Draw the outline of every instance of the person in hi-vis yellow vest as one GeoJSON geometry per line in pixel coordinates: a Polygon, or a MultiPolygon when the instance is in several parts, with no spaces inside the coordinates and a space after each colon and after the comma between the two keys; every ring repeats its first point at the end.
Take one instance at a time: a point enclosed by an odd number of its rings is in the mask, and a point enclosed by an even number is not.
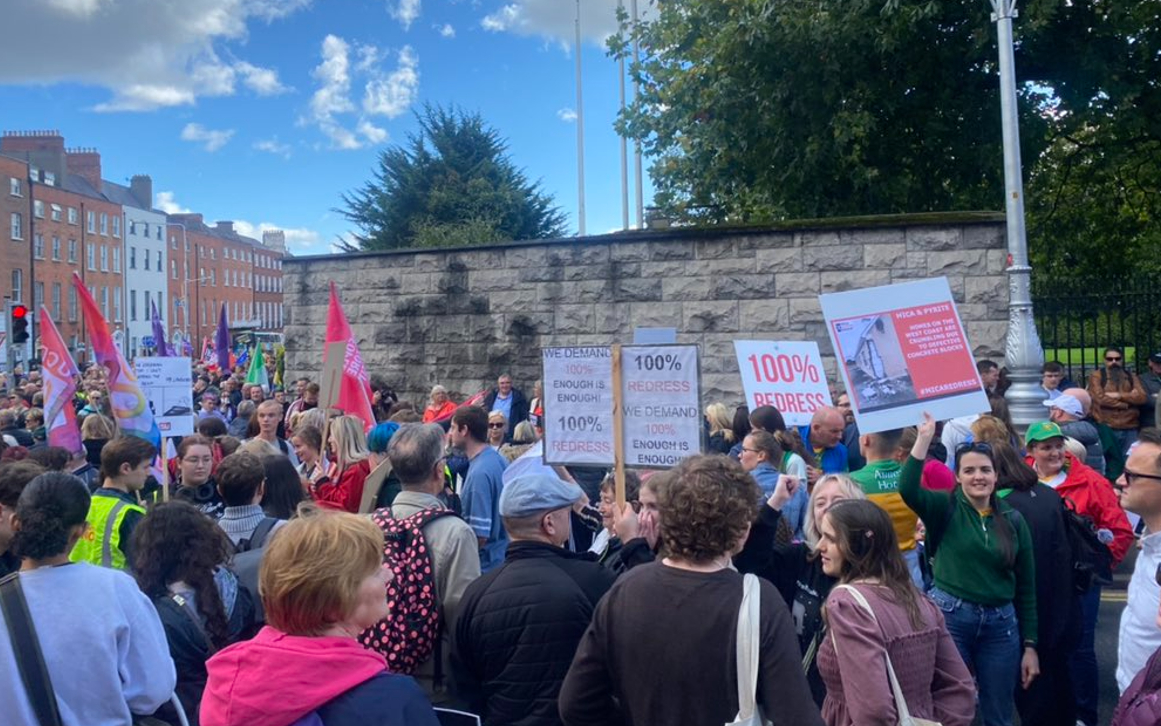
{"type": "Polygon", "coordinates": [[[93,494],[87,520],[89,527],[70,555],[70,560],[123,570],[131,569],[132,561],[131,543],[133,530],[145,514],[145,509],[138,504],[137,493],[144,487],[158,450],[149,442],[133,435],[123,435],[106,443],[101,452],[101,471],[104,485],[93,494]]]}

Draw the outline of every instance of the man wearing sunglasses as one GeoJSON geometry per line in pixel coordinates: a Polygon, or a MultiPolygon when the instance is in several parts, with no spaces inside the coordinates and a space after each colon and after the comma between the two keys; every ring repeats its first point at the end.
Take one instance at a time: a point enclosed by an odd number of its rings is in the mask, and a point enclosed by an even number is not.
{"type": "Polygon", "coordinates": [[[1127,604],[1121,616],[1116,677],[1120,691],[1124,692],[1152,654],[1161,646],[1161,632],[1156,625],[1161,592],[1156,576],[1161,560],[1161,431],[1153,427],[1141,430],[1140,438],[1129,454],[1122,474],[1115,483],[1122,507],[1141,516],[1146,528],[1128,589],[1127,604]]]}
{"type": "Polygon", "coordinates": [[[1125,368],[1124,352],[1119,348],[1110,346],[1105,350],[1103,367],[1092,372],[1089,377],[1087,389],[1093,400],[1092,412],[1097,421],[1111,428],[1123,453],[1127,453],[1129,448],[1136,439],[1136,432],[1139,425],[1139,407],[1146,402],[1147,395],[1140,378],[1125,368]]]}

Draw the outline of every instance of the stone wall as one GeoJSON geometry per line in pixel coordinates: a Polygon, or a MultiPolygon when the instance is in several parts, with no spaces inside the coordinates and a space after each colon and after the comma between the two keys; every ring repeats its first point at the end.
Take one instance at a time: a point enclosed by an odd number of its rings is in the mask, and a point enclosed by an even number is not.
{"type": "Polygon", "coordinates": [[[833,376],[833,354],[820,311],[818,294],[936,276],[948,277],[977,357],[1001,357],[1008,316],[1004,217],[990,212],[802,222],[760,228],[651,230],[579,239],[511,243],[490,247],[288,258],[284,262],[287,376],[319,375],[330,280],[335,282],[369,371],[384,376],[404,399],[423,402],[432,384],[443,383],[458,401],[488,385],[503,371],[528,391],[540,374],[540,346],[629,344],[636,326],[676,327],[679,342],[701,345],[704,398],[733,404],[743,401],[732,342],[736,339],[816,339],[833,376]]]}

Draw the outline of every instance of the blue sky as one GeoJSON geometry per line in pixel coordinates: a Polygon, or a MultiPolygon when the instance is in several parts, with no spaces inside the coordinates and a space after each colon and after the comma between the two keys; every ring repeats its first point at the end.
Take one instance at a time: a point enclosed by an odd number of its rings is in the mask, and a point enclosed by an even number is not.
{"type": "MultiPolygon", "coordinates": [[[[286,229],[293,254],[324,254],[349,225],[330,209],[341,204],[340,193],[359,187],[370,175],[380,150],[414,130],[412,110],[425,102],[457,105],[479,113],[509,141],[512,159],[551,193],[577,229],[575,60],[572,47],[576,6],[573,0],[6,0],[0,14],[8,31],[0,49],[0,129],[59,129],[70,146],[96,147],[101,153],[105,178],[122,183],[138,172],[151,174],[161,209],[202,212],[209,221],[231,219],[256,236],[266,226],[286,229]]],[[[617,0],[582,0],[587,230],[591,235],[621,228],[620,147],[612,126],[618,107],[617,64],[604,53],[603,38],[614,29],[617,0]]],[[[645,178],[645,205],[653,191],[645,178]]]]}

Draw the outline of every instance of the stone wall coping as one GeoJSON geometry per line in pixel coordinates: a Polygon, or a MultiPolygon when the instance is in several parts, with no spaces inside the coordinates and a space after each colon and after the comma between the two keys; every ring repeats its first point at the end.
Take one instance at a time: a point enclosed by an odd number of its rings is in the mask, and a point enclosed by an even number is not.
{"type": "Polygon", "coordinates": [[[283,261],[284,266],[342,258],[366,258],[445,253],[449,254],[541,246],[559,246],[583,244],[614,244],[630,242],[652,242],[677,241],[752,235],[765,233],[804,232],[840,229],[847,230],[928,226],[964,226],[1003,223],[1007,220],[1004,213],[989,211],[963,211],[841,217],[709,226],[672,227],[661,229],[631,230],[581,237],[523,240],[464,246],[408,248],[390,250],[351,252],[285,257],[283,261]]]}

